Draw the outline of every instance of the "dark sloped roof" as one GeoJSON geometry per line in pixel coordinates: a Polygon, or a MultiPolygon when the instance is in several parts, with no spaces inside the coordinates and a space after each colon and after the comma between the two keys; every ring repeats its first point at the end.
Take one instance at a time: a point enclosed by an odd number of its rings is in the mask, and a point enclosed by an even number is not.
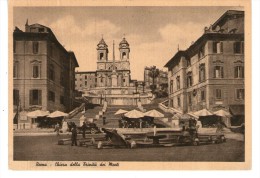
{"type": "Polygon", "coordinates": [[[120,43],[119,45],[125,44],[129,45],[130,44],[126,41],[125,36],[120,43]]]}
{"type": "Polygon", "coordinates": [[[171,67],[174,61],[178,59],[183,56],[186,56],[186,52],[181,50],[179,51],[166,63],[164,67],[171,67]]]}
{"type": "Polygon", "coordinates": [[[220,24],[226,21],[228,18],[229,17],[232,15],[244,15],[244,11],[233,10],[229,10],[225,12],[212,26],[213,29],[220,24]]]}
{"type": "Polygon", "coordinates": [[[103,38],[99,41],[99,42],[97,46],[102,45],[108,46],[107,45],[103,38]]]}

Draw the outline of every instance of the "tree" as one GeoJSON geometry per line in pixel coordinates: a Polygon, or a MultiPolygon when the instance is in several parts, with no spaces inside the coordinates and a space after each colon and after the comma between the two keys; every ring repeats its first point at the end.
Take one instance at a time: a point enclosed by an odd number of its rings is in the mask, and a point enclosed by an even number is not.
{"type": "Polygon", "coordinates": [[[151,87],[153,94],[156,88],[155,81],[155,80],[159,75],[159,69],[156,68],[156,66],[152,66],[150,69],[149,74],[148,72],[148,76],[152,78],[152,85],[149,87],[151,87]]]}

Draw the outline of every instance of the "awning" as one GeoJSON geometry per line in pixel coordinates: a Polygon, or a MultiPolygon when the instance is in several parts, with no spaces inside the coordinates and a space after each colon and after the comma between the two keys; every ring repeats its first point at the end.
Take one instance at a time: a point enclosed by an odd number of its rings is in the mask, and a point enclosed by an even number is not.
{"type": "Polygon", "coordinates": [[[230,113],[233,115],[246,115],[244,113],[245,107],[244,109],[244,105],[230,105],[229,108],[230,113]]]}

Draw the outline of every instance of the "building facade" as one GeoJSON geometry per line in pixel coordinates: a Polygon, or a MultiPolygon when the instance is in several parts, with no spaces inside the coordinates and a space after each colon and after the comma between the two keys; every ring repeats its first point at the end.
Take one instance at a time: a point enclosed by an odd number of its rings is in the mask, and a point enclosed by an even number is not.
{"type": "Polygon", "coordinates": [[[89,71],[85,72],[76,72],[75,75],[75,86],[77,91],[89,90],[89,89],[97,87],[96,86],[96,71],[89,71]]]}
{"type": "MultiPolygon", "coordinates": [[[[119,60],[115,60],[115,55],[114,51],[113,52],[113,59],[111,60],[108,59],[108,51],[109,53],[108,47],[106,43],[103,38],[102,38],[98,44],[97,47],[97,68],[96,75],[97,81],[97,87],[118,87],[116,86],[126,87],[130,85],[130,79],[131,81],[130,72],[130,64],[129,60],[130,56],[130,48],[129,44],[124,37],[120,43],[119,46],[120,57],[119,55],[119,60]],[[113,77],[117,84],[116,85],[112,83],[113,77]],[[114,75],[113,74],[113,70],[114,72],[115,70],[114,75]]],[[[113,45],[113,50],[114,50],[114,44],[113,45]]]]}
{"type": "MultiPolygon", "coordinates": [[[[95,71],[86,71],[76,72],[76,77],[75,82],[76,86],[76,90],[81,91],[85,90],[89,90],[96,87],[126,87],[130,86],[131,79],[130,72],[130,61],[129,63],[130,54],[129,56],[130,51],[130,47],[128,42],[127,42],[125,38],[119,43],[119,51],[120,53],[119,60],[115,60],[114,52],[113,53],[113,59],[108,60],[108,52],[109,54],[108,46],[103,38],[102,38],[98,44],[97,45],[97,70],[95,71]],[[114,76],[114,80],[116,80],[116,84],[112,84],[112,79],[114,76]],[[113,76],[113,69],[115,71],[113,76]]],[[[113,50],[114,50],[114,46],[113,45],[113,50]]]]}
{"type": "Polygon", "coordinates": [[[244,11],[227,11],[211,26],[209,28],[205,28],[204,33],[201,37],[186,50],[177,52],[169,62],[164,66],[168,68],[168,76],[169,106],[178,109],[184,113],[188,113],[206,108],[212,111],[215,111],[221,109],[228,109],[239,106],[242,108],[244,107],[244,98],[245,94],[244,87],[244,11]]]}
{"type": "Polygon", "coordinates": [[[21,110],[28,111],[39,109],[46,110],[51,112],[57,110],[68,112],[73,109],[75,89],[75,68],[78,67],[78,63],[74,53],[71,51],[67,51],[58,41],[50,28],[39,24],[28,25],[28,21],[26,22],[24,32],[16,27],[13,33],[13,99],[14,109],[19,107],[21,110]]]}

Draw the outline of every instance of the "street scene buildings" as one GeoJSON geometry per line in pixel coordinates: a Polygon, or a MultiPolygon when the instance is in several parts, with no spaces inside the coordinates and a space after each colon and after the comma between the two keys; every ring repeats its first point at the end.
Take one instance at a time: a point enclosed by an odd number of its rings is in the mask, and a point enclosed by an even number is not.
{"type": "MultiPolygon", "coordinates": [[[[40,159],[48,161],[58,160],[125,161],[225,161],[241,162],[245,161],[245,149],[244,145],[245,133],[245,69],[245,12],[241,10],[227,10],[220,7],[214,7],[218,14],[217,20],[210,22],[210,26],[205,27],[204,21],[195,24],[193,16],[200,17],[199,9],[194,8],[182,9],[174,8],[179,13],[172,15],[172,21],[180,26],[168,22],[168,15],[174,12],[170,7],[165,8],[168,14],[164,14],[161,8],[142,7],[126,9],[118,7],[128,19],[135,19],[137,24],[144,23],[146,30],[138,29],[135,34],[124,35],[120,38],[115,34],[127,30],[135,31],[135,29],[125,27],[128,23],[118,17],[117,11],[110,11],[116,7],[87,7],[95,16],[86,20],[85,26],[77,18],[82,15],[66,16],[63,21],[74,25],[69,25],[72,30],[67,33],[65,27],[61,27],[60,16],[55,24],[45,18],[43,22],[49,22],[49,27],[36,23],[29,25],[27,19],[24,31],[15,26],[13,33],[13,120],[14,146],[14,160],[31,160],[40,159]],[[189,24],[198,25],[201,30],[200,36],[185,49],[180,49],[179,44],[181,40],[193,41],[181,33],[185,24],[186,31],[193,28],[189,24]],[[146,148],[153,147],[150,151],[139,151],[136,158],[126,149],[121,149],[116,153],[115,148],[146,148]],[[108,26],[115,30],[105,30],[109,37],[97,37],[97,30],[104,29],[108,26]],[[34,139],[29,138],[36,133],[42,133],[53,137],[34,139]],[[70,154],[62,154],[67,152],[68,146],[85,146],[84,150],[70,149],[70,154]],[[101,8],[105,13],[114,14],[99,17],[95,8],[101,8]],[[183,10],[190,13],[186,18],[188,25],[181,21],[183,10]],[[167,49],[168,42],[176,40],[176,51],[171,45],[167,49]],[[23,144],[31,139],[36,144],[32,146],[23,144]],[[58,148],[61,152],[58,156],[48,149],[54,150],[58,148]],[[113,23],[125,23],[120,30],[113,23]],[[98,155],[98,149],[113,148],[107,150],[98,155]],[[229,150],[223,153],[219,157],[219,150],[229,150]],[[192,151],[194,157],[184,156],[192,151]],[[51,147],[41,147],[44,142],[51,147]],[[143,21],[139,23],[139,18],[146,16],[143,21]],[[147,30],[151,30],[150,34],[145,37],[147,30]],[[150,22],[156,27],[152,30],[150,22]],[[51,26],[61,30],[54,31],[51,26]],[[211,147],[209,144],[221,143],[211,147]],[[66,40],[66,48],[62,43],[66,40]],[[207,156],[201,157],[201,152],[207,156]],[[68,41],[75,44],[71,46],[68,41]],[[166,20],[165,24],[159,23],[166,20]],[[165,147],[169,148],[165,153],[165,147]],[[149,23],[145,24],[147,18],[149,23]]],[[[69,9],[70,14],[78,13],[77,7],[76,10],[69,9]]],[[[69,11],[64,7],[64,13],[69,11]]],[[[209,21],[214,17],[204,19],[209,21]]],[[[86,13],[86,9],[81,10],[86,13]]]]}
{"type": "Polygon", "coordinates": [[[239,120],[239,124],[243,123],[244,109],[244,98],[245,94],[244,87],[244,11],[234,11],[230,10],[225,13],[215,22],[209,27],[205,27],[204,34],[187,49],[178,51],[168,62],[165,66],[168,70],[169,100],[169,107],[173,107],[184,113],[194,112],[205,108],[212,111],[216,111],[220,109],[230,110],[234,116],[238,116],[234,120],[239,120]]]}

